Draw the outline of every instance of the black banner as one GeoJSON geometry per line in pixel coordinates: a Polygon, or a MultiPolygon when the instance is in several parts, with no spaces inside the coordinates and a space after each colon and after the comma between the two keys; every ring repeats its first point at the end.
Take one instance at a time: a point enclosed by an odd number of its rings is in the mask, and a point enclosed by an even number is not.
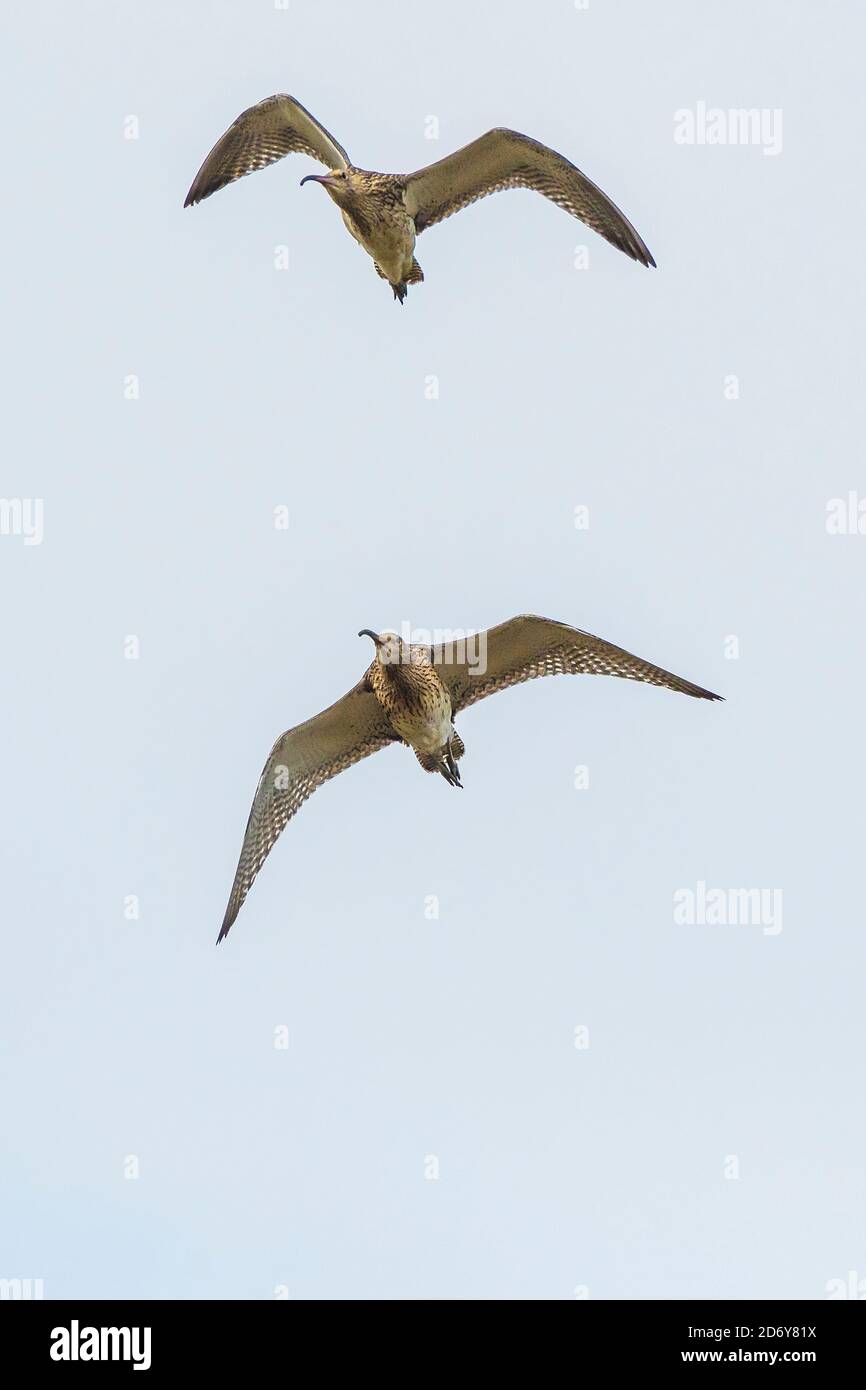
{"type": "MultiPolygon", "coordinates": [[[[48,1371],[60,1377],[84,1370],[91,1376],[97,1367],[147,1374],[212,1371],[224,1376],[256,1367],[266,1358],[291,1371],[306,1346],[317,1345],[317,1354],[326,1365],[342,1347],[359,1375],[365,1345],[372,1356],[371,1319],[376,1319],[375,1304],[292,1302],[216,1302],[26,1301],[0,1302],[0,1333],[6,1367],[14,1354],[19,1376],[48,1371]],[[346,1341],[333,1338],[334,1323],[348,1324],[346,1341]],[[319,1315],[328,1340],[315,1342],[319,1315]],[[365,1320],[354,1337],[352,1325],[359,1314],[365,1320]]],[[[862,1355],[866,1305],[858,1301],[820,1302],[649,1302],[577,1300],[543,1315],[551,1330],[580,1338],[572,1345],[582,1367],[592,1361],[608,1370],[664,1371],[713,1365],[819,1367],[823,1373],[857,1365],[862,1355]]],[[[423,1338],[425,1368],[435,1368],[437,1339],[429,1324],[433,1316],[439,1336],[451,1317],[459,1325],[464,1308],[444,1300],[435,1310],[406,1303],[396,1333],[390,1323],[374,1359],[388,1363],[396,1354],[395,1342],[415,1315],[419,1318],[418,1336],[423,1338]]],[[[479,1344],[478,1354],[489,1364],[491,1347],[513,1353],[516,1312],[509,1315],[509,1330],[479,1344]]],[[[498,1305],[492,1302],[486,1313],[471,1304],[476,1336],[478,1319],[496,1318],[498,1305]]],[[[438,1353],[453,1368],[454,1350],[438,1353]]],[[[538,1307],[526,1328],[531,1335],[538,1307]]]]}

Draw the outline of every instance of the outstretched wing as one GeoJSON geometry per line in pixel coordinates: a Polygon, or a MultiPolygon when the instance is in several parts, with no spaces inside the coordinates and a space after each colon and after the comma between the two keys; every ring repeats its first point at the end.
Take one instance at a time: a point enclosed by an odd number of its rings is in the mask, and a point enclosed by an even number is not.
{"type": "Polygon", "coordinates": [[[350,162],[347,153],[322,125],[294,98],[285,94],[275,94],[243,112],[233,123],[209,153],[197,174],[186,197],[184,207],[194,205],[236,179],[265,167],[292,152],[306,153],[330,168],[346,168],[350,162]]]}
{"type": "Polygon", "coordinates": [[[536,677],[557,674],[595,674],[612,675],[645,682],[704,699],[717,700],[721,697],[591,634],[551,620],[530,615],[521,615],[480,634],[456,654],[460,659],[454,660],[454,649],[433,648],[433,660],[451,696],[452,709],[455,713],[500,690],[536,677]]]}
{"type": "Polygon", "coordinates": [[[597,232],[624,253],[646,266],[656,266],[653,257],[634,227],[602,190],[562,155],[521,133],[498,127],[441,160],[406,177],[405,204],[413,218],[418,233],[491,193],[510,188],[527,188],[542,194],[597,232]]]}
{"type": "Polygon", "coordinates": [[[236,872],[218,941],[227,935],[263,863],[284,827],[308,797],[323,783],[395,739],[375,695],[362,682],[339,701],[313,718],[283,734],[274,745],[260,778],[251,809],[236,872]]]}

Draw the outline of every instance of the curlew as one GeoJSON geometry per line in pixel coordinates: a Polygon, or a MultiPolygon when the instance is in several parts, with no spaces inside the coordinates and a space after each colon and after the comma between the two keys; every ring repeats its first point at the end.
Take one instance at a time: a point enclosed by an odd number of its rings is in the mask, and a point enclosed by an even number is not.
{"type": "Polygon", "coordinates": [[[395,299],[403,303],[408,285],[425,279],[414,254],[416,238],[421,232],[489,194],[509,188],[525,188],[541,193],[643,266],[655,266],[655,260],[633,226],[603,191],[565,157],[530,137],[505,128],[495,128],[445,158],[405,176],[363,170],[352,164],[346,151],[300,103],[287,94],[276,94],[243,111],[210,151],[189,189],[184,206],[194,205],[240,177],[263,168],[292,152],[305,153],[328,167],[327,175],[308,174],[300,183],[319,182],[340,209],[346,228],[373,260],[377,273],[391,285],[395,299]]]}
{"type": "Polygon", "coordinates": [[[723,698],[589,633],[541,617],[521,615],[471,638],[432,646],[406,643],[399,635],[363,629],[358,635],[373,639],[375,657],[358,684],[331,707],[280,736],[269,755],[256,790],[218,942],[227,935],[267,855],[288,821],[319,786],[369,755],[395,742],[411,746],[423,770],[441,774],[451,786],[461,787],[458,762],[466,749],[454,726],[454,717],[476,702],[500,690],[535,677],[557,674],[604,674],[645,682],[702,699],[717,700],[723,698]]]}

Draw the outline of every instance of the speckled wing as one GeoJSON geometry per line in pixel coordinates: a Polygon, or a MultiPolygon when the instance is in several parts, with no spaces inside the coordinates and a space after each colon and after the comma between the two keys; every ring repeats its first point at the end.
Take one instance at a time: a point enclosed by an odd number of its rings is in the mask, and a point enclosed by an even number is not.
{"type": "Polygon", "coordinates": [[[627,255],[646,266],[656,266],[653,257],[634,227],[603,191],[565,157],[529,137],[504,128],[494,129],[438,162],[405,177],[405,205],[412,216],[418,233],[491,193],[512,188],[526,188],[538,192],[593,229],[627,255]]]}
{"type": "Polygon", "coordinates": [[[498,691],[536,677],[558,674],[598,674],[616,676],[649,683],[702,699],[717,700],[721,697],[591,634],[551,620],[530,615],[521,615],[478,635],[465,650],[433,648],[433,660],[451,696],[453,713],[457,712],[498,691]],[[474,667],[464,658],[481,658],[474,667]]]}
{"type": "Polygon", "coordinates": [[[330,168],[346,168],[350,162],[347,153],[322,125],[294,98],[285,94],[275,94],[243,112],[233,123],[209,153],[197,174],[186,197],[184,207],[194,205],[240,177],[264,168],[292,152],[305,153],[330,168]]]}
{"type": "Polygon", "coordinates": [[[362,682],[339,701],[313,718],[283,734],[274,745],[258,783],[244,837],[241,853],[218,941],[227,935],[263,863],[284,827],[300,807],[319,786],[367,756],[384,747],[395,738],[376,698],[362,682]]]}

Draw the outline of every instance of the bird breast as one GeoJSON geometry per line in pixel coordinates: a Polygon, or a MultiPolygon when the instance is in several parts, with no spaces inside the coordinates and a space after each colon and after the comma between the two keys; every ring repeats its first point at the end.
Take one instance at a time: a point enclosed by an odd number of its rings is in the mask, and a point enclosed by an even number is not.
{"type": "Polygon", "coordinates": [[[438,753],[448,741],[452,732],[451,705],[450,696],[436,673],[429,668],[404,667],[380,669],[382,678],[373,682],[373,688],[388,717],[390,724],[405,742],[423,753],[438,753]]]}
{"type": "Polygon", "coordinates": [[[395,712],[391,714],[391,724],[404,740],[414,748],[424,753],[435,753],[441,750],[451,737],[451,726],[450,703],[443,691],[443,696],[437,700],[431,699],[424,708],[419,710],[395,712]]]}
{"type": "Polygon", "coordinates": [[[345,226],[377,264],[392,283],[402,282],[411,272],[415,243],[414,223],[403,207],[392,202],[380,202],[371,199],[364,207],[362,215],[355,219],[351,212],[343,211],[345,226]]]}

